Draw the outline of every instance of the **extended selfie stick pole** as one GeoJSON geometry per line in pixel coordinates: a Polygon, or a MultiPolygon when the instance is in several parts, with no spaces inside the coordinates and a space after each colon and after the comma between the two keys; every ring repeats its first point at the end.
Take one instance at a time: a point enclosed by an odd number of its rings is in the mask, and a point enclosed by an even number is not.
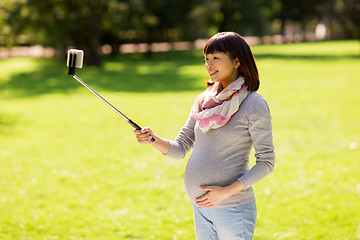
{"type": "MultiPolygon", "coordinates": [[[[133,127],[137,130],[141,130],[142,128],[137,124],[120,111],[104,98],[94,90],[77,76],[75,74],[75,68],[82,68],[83,62],[83,57],[84,55],[82,50],[80,50],[72,49],[68,51],[67,65],[69,68],[68,76],[69,74],[85,87],[110,107],[133,127]]],[[[155,140],[152,136],[151,141],[151,142],[155,142],[155,140]]]]}

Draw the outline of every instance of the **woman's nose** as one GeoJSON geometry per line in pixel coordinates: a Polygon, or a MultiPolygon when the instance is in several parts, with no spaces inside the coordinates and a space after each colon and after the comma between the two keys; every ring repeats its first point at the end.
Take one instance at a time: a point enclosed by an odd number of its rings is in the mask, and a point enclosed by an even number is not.
{"type": "Polygon", "coordinates": [[[208,60],[207,62],[206,60],[206,64],[205,62],[206,67],[209,67],[213,65],[212,62],[213,61],[208,60]]]}

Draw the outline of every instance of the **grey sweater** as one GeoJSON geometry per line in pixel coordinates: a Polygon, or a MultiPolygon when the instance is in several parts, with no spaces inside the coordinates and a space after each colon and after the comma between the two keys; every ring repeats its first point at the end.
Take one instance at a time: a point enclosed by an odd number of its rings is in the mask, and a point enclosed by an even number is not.
{"type": "Polygon", "coordinates": [[[185,172],[184,181],[186,191],[192,203],[205,192],[199,190],[199,186],[227,186],[238,180],[242,182],[245,189],[226,199],[215,207],[223,207],[244,204],[256,200],[252,186],[274,170],[275,155],[272,137],[272,131],[270,111],[267,103],[263,97],[256,92],[251,92],[241,104],[238,111],[234,114],[226,125],[217,129],[210,130],[206,133],[202,132],[198,127],[197,121],[190,115],[185,125],[180,131],[177,137],[173,141],[169,141],[170,145],[170,149],[166,155],[178,159],[182,159],[193,147],[193,151],[188,161],[185,172]],[[249,156],[252,145],[255,150],[256,163],[249,171],[249,156]]]}

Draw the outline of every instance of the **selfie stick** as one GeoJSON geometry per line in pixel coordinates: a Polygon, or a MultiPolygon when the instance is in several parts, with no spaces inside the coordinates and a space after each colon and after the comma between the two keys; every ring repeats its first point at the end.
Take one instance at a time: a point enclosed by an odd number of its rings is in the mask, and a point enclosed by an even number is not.
{"type": "MultiPolygon", "coordinates": [[[[95,95],[108,105],[110,107],[133,127],[137,130],[141,130],[142,128],[129,118],[110,103],[88,85],[75,75],[75,69],[78,68],[82,68],[83,64],[84,51],[75,49],[71,49],[68,51],[67,60],[67,65],[69,68],[68,76],[69,75],[73,76],[76,80],[89,90],[95,95]]],[[[151,142],[155,142],[155,140],[152,136],[151,141],[151,142]]]]}

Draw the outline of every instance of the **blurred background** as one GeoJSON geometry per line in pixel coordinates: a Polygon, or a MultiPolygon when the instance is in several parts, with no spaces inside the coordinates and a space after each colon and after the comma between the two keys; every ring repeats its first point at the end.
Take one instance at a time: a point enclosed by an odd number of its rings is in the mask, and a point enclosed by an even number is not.
{"type": "MultiPolygon", "coordinates": [[[[258,217],[254,240],[360,240],[360,71],[360,0],[76,0],[0,0],[0,240],[51,239],[78,240],[141,239],[186,240],[195,239],[192,216],[192,209],[183,186],[183,177],[186,161],[177,161],[167,158],[151,147],[138,144],[130,126],[103,103],[67,74],[65,55],[68,48],[84,49],[84,69],[78,69],[76,74],[109,101],[142,127],[150,126],[158,136],[173,140],[185,122],[196,96],[203,91],[209,77],[204,67],[204,58],[201,49],[209,37],[220,31],[234,31],[244,36],[251,46],[259,69],[261,84],[259,92],[268,102],[271,110],[276,157],[276,167],[274,172],[254,186],[257,198],[258,217]]],[[[251,153],[250,164],[255,164],[255,157],[251,153]]]]}
{"type": "Polygon", "coordinates": [[[34,54],[49,56],[63,56],[66,49],[71,46],[85,49],[88,64],[97,64],[101,62],[101,54],[138,51],[146,52],[148,56],[154,51],[180,50],[193,47],[201,47],[204,42],[198,41],[207,38],[220,31],[234,31],[244,36],[253,36],[251,43],[282,43],[339,39],[360,39],[360,3],[356,0],[304,0],[300,1],[284,0],[181,0],[76,0],[1,0],[0,5],[0,44],[2,57],[25,54],[26,50],[34,54]],[[19,46],[33,46],[40,45],[45,48],[30,49],[13,49],[12,53],[4,49],[19,46]],[[168,44],[152,44],[162,42],[168,44]]]}

